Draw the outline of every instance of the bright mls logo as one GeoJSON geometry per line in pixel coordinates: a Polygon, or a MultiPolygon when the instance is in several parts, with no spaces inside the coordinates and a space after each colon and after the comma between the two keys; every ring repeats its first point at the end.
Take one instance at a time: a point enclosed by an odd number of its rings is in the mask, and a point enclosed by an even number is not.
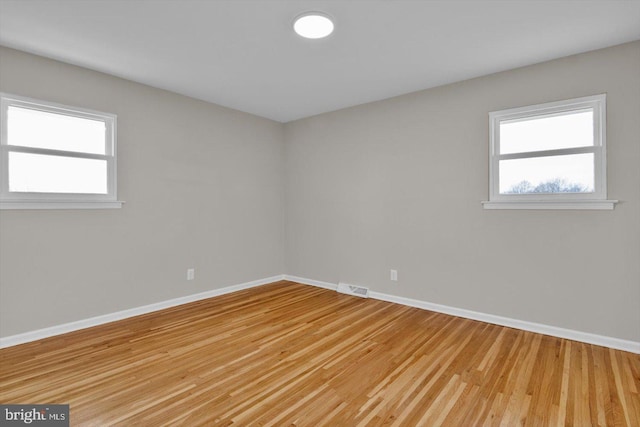
{"type": "Polygon", "coordinates": [[[58,427],[69,426],[69,405],[0,405],[0,426],[22,426],[26,425],[35,426],[47,426],[58,427]]]}

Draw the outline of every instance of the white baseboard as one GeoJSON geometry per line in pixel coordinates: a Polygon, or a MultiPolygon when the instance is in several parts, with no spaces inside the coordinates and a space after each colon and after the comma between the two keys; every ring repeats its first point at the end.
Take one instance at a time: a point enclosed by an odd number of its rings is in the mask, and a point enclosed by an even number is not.
{"type": "MultiPolygon", "coordinates": [[[[0,349],[54,336],[135,316],[221,295],[241,290],[255,287],[282,280],[287,280],[331,290],[337,290],[337,284],[289,275],[279,275],[266,278],[160,302],[117,312],[54,326],[7,337],[0,338],[0,349]]],[[[398,296],[371,291],[369,297],[376,299],[446,314],[499,325],[592,344],[640,354],[640,342],[631,341],[578,331],[542,324],[504,317],[398,296]]]]}
{"type": "MultiPolygon", "coordinates": [[[[611,348],[640,354],[640,342],[631,341],[553,326],[488,314],[419,300],[370,291],[369,297],[375,299],[391,302],[427,310],[484,322],[542,334],[611,348]]],[[[328,289],[337,290],[337,284],[309,279],[295,276],[285,275],[283,279],[328,289]]]]}
{"type": "Polygon", "coordinates": [[[284,280],[286,280],[318,287],[331,290],[337,290],[338,285],[335,283],[326,282],[315,280],[284,274],[284,280]]]}
{"type": "Polygon", "coordinates": [[[177,298],[147,305],[81,320],[45,328],[20,334],[0,338],[0,348],[8,347],[54,336],[111,322],[176,306],[221,295],[241,290],[255,287],[285,279],[283,274],[253,281],[177,298]]]}

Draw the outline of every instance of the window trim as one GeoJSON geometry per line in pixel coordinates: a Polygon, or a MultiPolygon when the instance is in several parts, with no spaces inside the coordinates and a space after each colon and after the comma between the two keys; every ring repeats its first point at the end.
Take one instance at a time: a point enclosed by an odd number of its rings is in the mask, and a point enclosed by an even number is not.
{"type": "Polygon", "coordinates": [[[482,201],[484,209],[613,209],[616,200],[607,200],[606,171],[606,94],[601,94],[590,96],[489,112],[489,201],[482,201]],[[519,194],[499,194],[499,161],[508,159],[535,158],[562,155],[579,154],[584,153],[594,153],[594,193],[519,194]],[[592,108],[594,121],[594,146],[543,150],[541,151],[500,154],[500,123],[507,121],[511,122],[529,119],[533,117],[559,115],[592,108]]]}
{"type": "Polygon", "coordinates": [[[75,107],[7,93],[0,92],[0,121],[1,125],[0,142],[0,209],[74,209],[119,208],[123,202],[117,200],[117,146],[116,141],[117,115],[79,107],[75,107]],[[9,156],[10,152],[16,152],[73,158],[94,159],[105,160],[107,164],[107,194],[63,193],[14,192],[9,191],[8,182],[8,170],[9,156]],[[105,141],[105,155],[62,150],[9,145],[7,129],[7,115],[9,106],[13,106],[62,115],[101,121],[105,123],[106,130],[105,141]]]}

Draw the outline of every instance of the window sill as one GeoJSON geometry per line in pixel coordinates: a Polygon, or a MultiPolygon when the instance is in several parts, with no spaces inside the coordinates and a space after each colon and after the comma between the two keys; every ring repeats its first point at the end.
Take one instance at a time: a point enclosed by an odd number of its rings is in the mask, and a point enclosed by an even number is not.
{"type": "Polygon", "coordinates": [[[49,202],[41,201],[12,201],[10,202],[0,202],[0,210],[33,210],[74,209],[117,209],[121,208],[125,201],[53,201],[49,202]]]}
{"type": "Polygon", "coordinates": [[[575,200],[571,201],[482,201],[483,208],[491,210],[500,209],[539,210],[613,210],[618,200],[575,200]]]}

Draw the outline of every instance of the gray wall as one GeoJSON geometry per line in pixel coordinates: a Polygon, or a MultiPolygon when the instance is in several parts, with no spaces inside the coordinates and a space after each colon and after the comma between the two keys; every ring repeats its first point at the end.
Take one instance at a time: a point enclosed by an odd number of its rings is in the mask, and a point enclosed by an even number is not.
{"type": "Polygon", "coordinates": [[[121,210],[96,210],[0,211],[0,336],[6,336],[263,278],[283,273],[283,133],[282,124],[77,67],[0,47],[0,90],[26,96],[118,114],[118,197],[127,202],[121,210]],[[187,267],[196,267],[196,281],[186,281],[187,267]]]}
{"type": "Polygon", "coordinates": [[[284,125],[88,70],[0,47],[0,90],[119,114],[119,196],[127,202],[123,209],[87,211],[0,211],[0,337],[15,334],[283,273],[334,283],[340,281],[370,286],[373,290],[472,310],[625,339],[640,340],[640,41],[305,119],[284,125]],[[600,93],[608,93],[609,197],[623,201],[612,211],[484,211],[479,202],[488,198],[488,111],[600,93]],[[193,266],[197,269],[194,282],[185,281],[185,269],[193,266]],[[399,282],[388,281],[390,268],[399,269],[399,282]]]}
{"type": "Polygon", "coordinates": [[[288,123],[285,127],[286,187],[286,273],[334,283],[340,281],[368,286],[376,291],[503,316],[640,342],[640,42],[633,43],[505,72],[288,123]],[[614,211],[483,211],[480,202],[488,198],[488,115],[491,111],[607,92],[608,124],[608,198],[622,200],[614,211]],[[388,275],[391,268],[399,270],[399,282],[391,282],[388,275]]]}

